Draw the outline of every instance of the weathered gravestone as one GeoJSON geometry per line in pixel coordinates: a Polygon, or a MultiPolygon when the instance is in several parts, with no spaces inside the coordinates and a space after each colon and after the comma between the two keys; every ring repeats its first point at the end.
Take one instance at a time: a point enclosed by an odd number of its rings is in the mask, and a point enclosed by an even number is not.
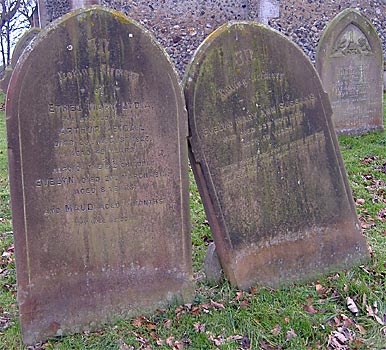
{"type": "Polygon", "coordinates": [[[33,40],[41,31],[41,29],[36,27],[32,27],[34,28],[30,28],[27,32],[23,34],[17,42],[13,51],[11,59],[11,66],[14,67],[16,66],[18,60],[22,54],[25,49],[31,44],[33,40]]]}
{"type": "Polygon", "coordinates": [[[152,310],[176,300],[190,300],[193,293],[187,177],[187,118],[183,97],[176,74],[164,52],[149,33],[122,15],[96,7],[69,15],[40,34],[29,53],[20,59],[11,80],[6,107],[12,204],[21,326],[25,343],[31,344],[47,337],[96,328],[104,322],[152,310]]]}
{"type": "Polygon", "coordinates": [[[331,108],[315,69],[297,47],[277,32],[253,22],[233,22],[218,29],[199,47],[185,78],[185,96],[187,101],[190,131],[191,161],[224,272],[231,282],[242,288],[247,288],[256,283],[274,286],[311,278],[328,271],[344,268],[365,259],[368,255],[366,243],[359,227],[351,194],[331,120],[331,108]]]}
{"type": "Polygon", "coordinates": [[[3,78],[0,82],[0,86],[2,91],[6,93],[8,88],[9,83],[14,68],[18,60],[23,52],[36,36],[40,33],[41,29],[36,27],[28,30],[17,42],[13,51],[11,61],[11,65],[7,67],[3,78]]]}
{"type": "Polygon", "coordinates": [[[316,60],[316,65],[324,87],[329,96],[333,111],[333,119],[336,131],[341,134],[360,134],[383,129],[383,91],[382,87],[383,61],[383,53],[380,39],[371,23],[355,9],[346,9],[336,16],[325,29],[318,45],[316,60]]]}

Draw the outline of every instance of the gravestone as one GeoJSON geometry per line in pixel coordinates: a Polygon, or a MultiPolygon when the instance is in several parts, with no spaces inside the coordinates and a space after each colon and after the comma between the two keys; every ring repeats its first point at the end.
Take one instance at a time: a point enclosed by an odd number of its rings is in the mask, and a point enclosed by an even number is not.
{"type": "Polygon", "coordinates": [[[260,0],[259,7],[259,16],[258,18],[260,23],[262,23],[268,25],[270,19],[272,18],[276,18],[280,16],[280,5],[279,1],[275,0],[260,0]]]}
{"type": "Polygon", "coordinates": [[[10,82],[6,108],[13,221],[14,228],[20,317],[24,343],[31,344],[52,336],[94,329],[115,319],[151,311],[175,301],[190,301],[193,293],[188,192],[187,137],[187,117],[182,93],[176,73],[164,52],[151,35],[134,22],[117,13],[96,7],[68,15],[45,31],[35,40],[29,53],[20,59],[10,82]]]}
{"type": "Polygon", "coordinates": [[[386,60],[384,63],[383,81],[383,89],[385,93],[386,91],[386,60]]]}
{"type": "Polygon", "coordinates": [[[190,130],[190,158],[224,273],[231,283],[245,289],[257,283],[273,286],[283,285],[316,277],[323,273],[347,267],[368,258],[367,247],[359,226],[351,193],[331,120],[331,108],[315,69],[302,52],[284,36],[262,25],[251,22],[234,22],[221,27],[204,42],[196,53],[184,80],[190,130]]]}
{"type": "Polygon", "coordinates": [[[41,30],[40,28],[31,28],[18,40],[13,51],[11,61],[11,65],[6,68],[4,76],[0,83],[1,90],[6,93],[8,88],[9,82],[11,78],[13,70],[19,58],[27,47],[41,30]]]}
{"type": "Polygon", "coordinates": [[[316,66],[323,83],[325,90],[329,95],[333,111],[333,119],[337,133],[342,134],[361,134],[377,130],[383,130],[383,91],[382,87],[383,61],[383,54],[381,42],[371,22],[354,9],[346,9],[336,16],[325,29],[318,45],[316,59],[316,66]]]}
{"type": "Polygon", "coordinates": [[[12,67],[8,66],[4,71],[2,79],[0,81],[0,87],[2,92],[6,93],[9,85],[9,81],[10,81],[12,75],[13,69],[12,67]]]}
{"type": "Polygon", "coordinates": [[[13,51],[11,59],[11,65],[13,69],[15,67],[18,60],[27,46],[31,44],[32,40],[41,32],[41,28],[33,27],[23,34],[17,42],[13,51]]]}

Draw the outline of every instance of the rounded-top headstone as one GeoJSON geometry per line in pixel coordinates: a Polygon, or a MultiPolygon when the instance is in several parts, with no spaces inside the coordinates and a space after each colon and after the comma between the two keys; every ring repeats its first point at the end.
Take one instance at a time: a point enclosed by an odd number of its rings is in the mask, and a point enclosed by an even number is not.
{"type": "Polygon", "coordinates": [[[28,53],[19,59],[10,83],[6,108],[12,205],[21,325],[24,342],[30,344],[52,336],[93,329],[115,319],[151,311],[177,300],[191,301],[193,293],[188,189],[187,138],[187,115],[177,75],[164,51],[152,36],[140,26],[120,14],[97,7],[67,15],[42,32],[34,42],[28,53]]]}
{"type": "Polygon", "coordinates": [[[31,44],[33,39],[41,32],[41,29],[36,27],[32,27],[34,28],[30,28],[27,32],[23,34],[17,42],[13,51],[11,59],[11,66],[14,67],[25,49],[31,44]]]}
{"type": "Polygon", "coordinates": [[[333,111],[333,119],[337,133],[342,134],[360,134],[377,130],[383,130],[383,90],[382,86],[383,68],[383,52],[380,38],[371,22],[358,11],[354,9],[346,9],[337,15],[328,25],[324,31],[318,45],[316,57],[316,66],[324,87],[329,96],[333,111]]]}
{"type": "Polygon", "coordinates": [[[312,278],[326,272],[349,266],[367,257],[367,247],[359,226],[350,189],[331,120],[331,108],[315,69],[299,48],[277,32],[257,23],[247,22],[233,22],[221,27],[209,36],[197,51],[184,80],[190,130],[191,163],[200,191],[224,272],[231,282],[244,289],[258,283],[274,286],[312,278]]]}

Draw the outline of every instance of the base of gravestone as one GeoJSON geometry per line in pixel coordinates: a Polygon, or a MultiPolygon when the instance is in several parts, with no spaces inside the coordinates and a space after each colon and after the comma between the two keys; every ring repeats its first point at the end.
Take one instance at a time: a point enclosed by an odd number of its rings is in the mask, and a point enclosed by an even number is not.
{"type": "Polygon", "coordinates": [[[218,283],[222,280],[223,276],[223,272],[222,268],[216,249],[215,243],[211,242],[208,247],[205,258],[204,264],[204,268],[206,277],[206,281],[213,284],[217,284],[218,283]]]}

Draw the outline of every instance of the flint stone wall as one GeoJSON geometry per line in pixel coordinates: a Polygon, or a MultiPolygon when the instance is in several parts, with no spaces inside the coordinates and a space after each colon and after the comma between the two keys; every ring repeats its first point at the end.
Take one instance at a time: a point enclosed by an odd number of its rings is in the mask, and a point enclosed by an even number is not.
{"type": "MultiPolygon", "coordinates": [[[[102,5],[118,10],[141,23],[147,28],[151,30],[170,55],[182,76],[193,53],[206,36],[222,24],[230,20],[239,20],[244,19],[255,20],[265,23],[284,34],[301,47],[310,58],[314,62],[317,43],[324,28],[333,17],[344,9],[352,7],[357,9],[373,23],[382,41],[384,55],[386,55],[386,0],[356,0],[344,0],[337,2],[319,0],[315,1],[293,0],[282,1],[274,0],[244,0],[240,1],[232,0],[182,0],[146,1],[100,0],[102,5]],[[269,12],[273,17],[279,12],[279,18],[269,18],[269,12]]],[[[39,0],[46,5],[46,19],[42,18],[43,26],[71,10],[70,0],[39,0]]]]}

